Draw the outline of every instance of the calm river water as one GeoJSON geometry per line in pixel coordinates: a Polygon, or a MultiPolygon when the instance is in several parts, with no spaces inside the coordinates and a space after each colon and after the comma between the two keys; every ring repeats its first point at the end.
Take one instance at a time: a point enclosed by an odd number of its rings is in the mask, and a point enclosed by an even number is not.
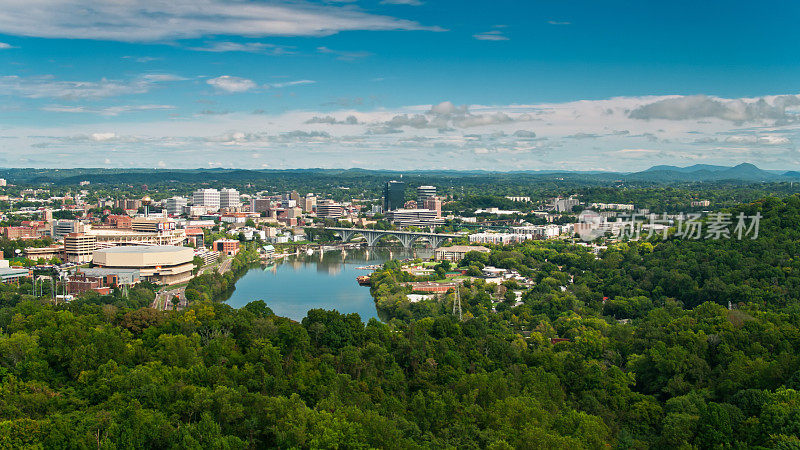
{"type": "Polygon", "coordinates": [[[413,257],[428,258],[432,255],[432,250],[420,249],[413,252],[395,249],[371,248],[342,251],[338,250],[326,251],[322,257],[319,252],[309,255],[304,254],[289,257],[270,266],[253,268],[237,281],[235,289],[227,301],[231,306],[239,308],[254,300],[263,300],[278,315],[300,321],[310,309],[319,308],[338,311],[342,313],[358,313],[365,323],[372,317],[378,318],[374,302],[367,287],[359,286],[356,281],[356,276],[369,274],[371,270],[360,270],[355,267],[376,264],[381,264],[390,259],[401,259],[413,257]]]}

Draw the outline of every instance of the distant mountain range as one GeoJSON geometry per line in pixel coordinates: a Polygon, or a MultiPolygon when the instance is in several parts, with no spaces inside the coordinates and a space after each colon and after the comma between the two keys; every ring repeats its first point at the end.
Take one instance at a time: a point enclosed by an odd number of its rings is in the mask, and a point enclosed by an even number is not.
{"type": "Polygon", "coordinates": [[[470,184],[480,183],[492,179],[502,180],[511,178],[533,182],[547,181],[558,183],[568,182],[582,184],[586,183],[602,185],[612,183],[627,182],[641,184],[659,184],[705,182],[725,182],[729,181],[750,183],[800,181],[800,171],[785,171],[763,170],[750,163],[743,163],[732,167],[703,164],[681,167],[669,165],[657,165],[640,172],[618,172],[551,170],[522,170],[511,172],[499,172],[484,170],[461,171],[439,170],[411,170],[407,171],[354,169],[299,169],[277,170],[215,169],[107,169],[93,168],[67,169],[0,169],[0,178],[4,178],[13,183],[76,185],[81,181],[89,181],[94,184],[119,185],[149,183],[207,182],[212,181],[236,183],[260,180],[293,180],[313,178],[323,178],[333,182],[353,182],[406,176],[410,180],[416,180],[431,183],[451,179],[470,184]]]}
{"type": "Polygon", "coordinates": [[[654,166],[644,171],[626,174],[622,178],[630,180],[663,182],[676,181],[686,182],[699,181],[718,181],[729,180],[753,182],[768,182],[800,180],[800,172],[794,171],[770,171],[761,169],[751,163],[743,163],[732,167],[702,164],[698,164],[686,167],[663,165],[654,166]]]}

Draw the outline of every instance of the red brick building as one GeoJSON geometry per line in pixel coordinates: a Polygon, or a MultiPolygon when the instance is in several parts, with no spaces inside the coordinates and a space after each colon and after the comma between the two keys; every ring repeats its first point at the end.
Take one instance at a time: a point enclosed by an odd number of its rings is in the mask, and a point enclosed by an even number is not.
{"type": "Polygon", "coordinates": [[[17,227],[13,226],[11,227],[4,227],[2,233],[4,238],[11,240],[26,239],[35,239],[41,237],[41,234],[38,228],[32,227],[21,226],[17,227]]]}
{"type": "Polygon", "coordinates": [[[229,256],[233,256],[237,254],[239,250],[239,244],[240,244],[238,240],[225,239],[221,239],[213,242],[213,250],[229,256]]]}
{"type": "Polygon", "coordinates": [[[202,228],[186,228],[185,233],[187,242],[198,248],[204,247],[204,233],[202,228]]]}
{"type": "Polygon", "coordinates": [[[111,215],[107,217],[107,221],[110,225],[114,226],[119,229],[131,229],[132,225],[132,217],[125,215],[111,215]]]}
{"type": "Polygon", "coordinates": [[[76,273],[68,277],[67,284],[67,292],[70,294],[81,294],[90,291],[95,291],[102,295],[106,295],[110,293],[111,289],[117,285],[118,279],[116,275],[95,276],[91,276],[81,273],[76,273]]]}
{"type": "Polygon", "coordinates": [[[457,285],[452,283],[445,283],[423,282],[412,282],[410,284],[413,292],[445,293],[451,289],[455,289],[457,285]]]}

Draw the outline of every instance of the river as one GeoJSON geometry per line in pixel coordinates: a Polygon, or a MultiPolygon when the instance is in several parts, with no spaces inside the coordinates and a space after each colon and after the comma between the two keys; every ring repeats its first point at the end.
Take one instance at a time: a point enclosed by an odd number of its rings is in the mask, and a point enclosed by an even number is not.
{"type": "Polygon", "coordinates": [[[370,270],[355,269],[360,266],[381,264],[390,259],[403,259],[413,257],[430,258],[434,251],[430,249],[417,249],[412,253],[406,250],[398,249],[373,248],[367,249],[332,250],[326,252],[321,257],[319,252],[309,255],[304,254],[292,256],[265,267],[256,267],[250,270],[236,282],[235,289],[226,302],[237,309],[254,300],[263,300],[278,315],[300,321],[310,309],[319,308],[338,311],[342,313],[358,313],[365,323],[372,317],[378,318],[376,308],[368,287],[360,286],[356,281],[357,276],[370,274],[370,270]]]}

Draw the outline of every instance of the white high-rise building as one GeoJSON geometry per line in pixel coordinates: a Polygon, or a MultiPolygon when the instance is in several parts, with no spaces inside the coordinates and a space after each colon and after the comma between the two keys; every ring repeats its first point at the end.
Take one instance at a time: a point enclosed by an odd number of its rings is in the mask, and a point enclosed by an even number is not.
{"type": "Polygon", "coordinates": [[[435,186],[426,185],[424,186],[419,186],[417,189],[417,202],[421,205],[425,199],[436,196],[437,191],[435,186]]]}
{"type": "Polygon", "coordinates": [[[165,209],[168,215],[180,215],[183,211],[183,207],[187,206],[188,202],[186,198],[175,196],[165,200],[165,209]]]}
{"type": "Polygon", "coordinates": [[[428,208],[425,206],[425,201],[431,198],[436,197],[436,186],[424,185],[426,186],[420,186],[416,188],[417,196],[417,208],[428,208]]]}
{"type": "Polygon", "coordinates": [[[233,189],[223,188],[219,193],[219,204],[220,208],[237,208],[241,206],[240,195],[237,189],[233,189]]]}
{"type": "Polygon", "coordinates": [[[198,206],[203,206],[210,210],[218,210],[220,207],[220,192],[215,189],[197,189],[193,194],[192,201],[193,199],[193,205],[198,206]]]}

